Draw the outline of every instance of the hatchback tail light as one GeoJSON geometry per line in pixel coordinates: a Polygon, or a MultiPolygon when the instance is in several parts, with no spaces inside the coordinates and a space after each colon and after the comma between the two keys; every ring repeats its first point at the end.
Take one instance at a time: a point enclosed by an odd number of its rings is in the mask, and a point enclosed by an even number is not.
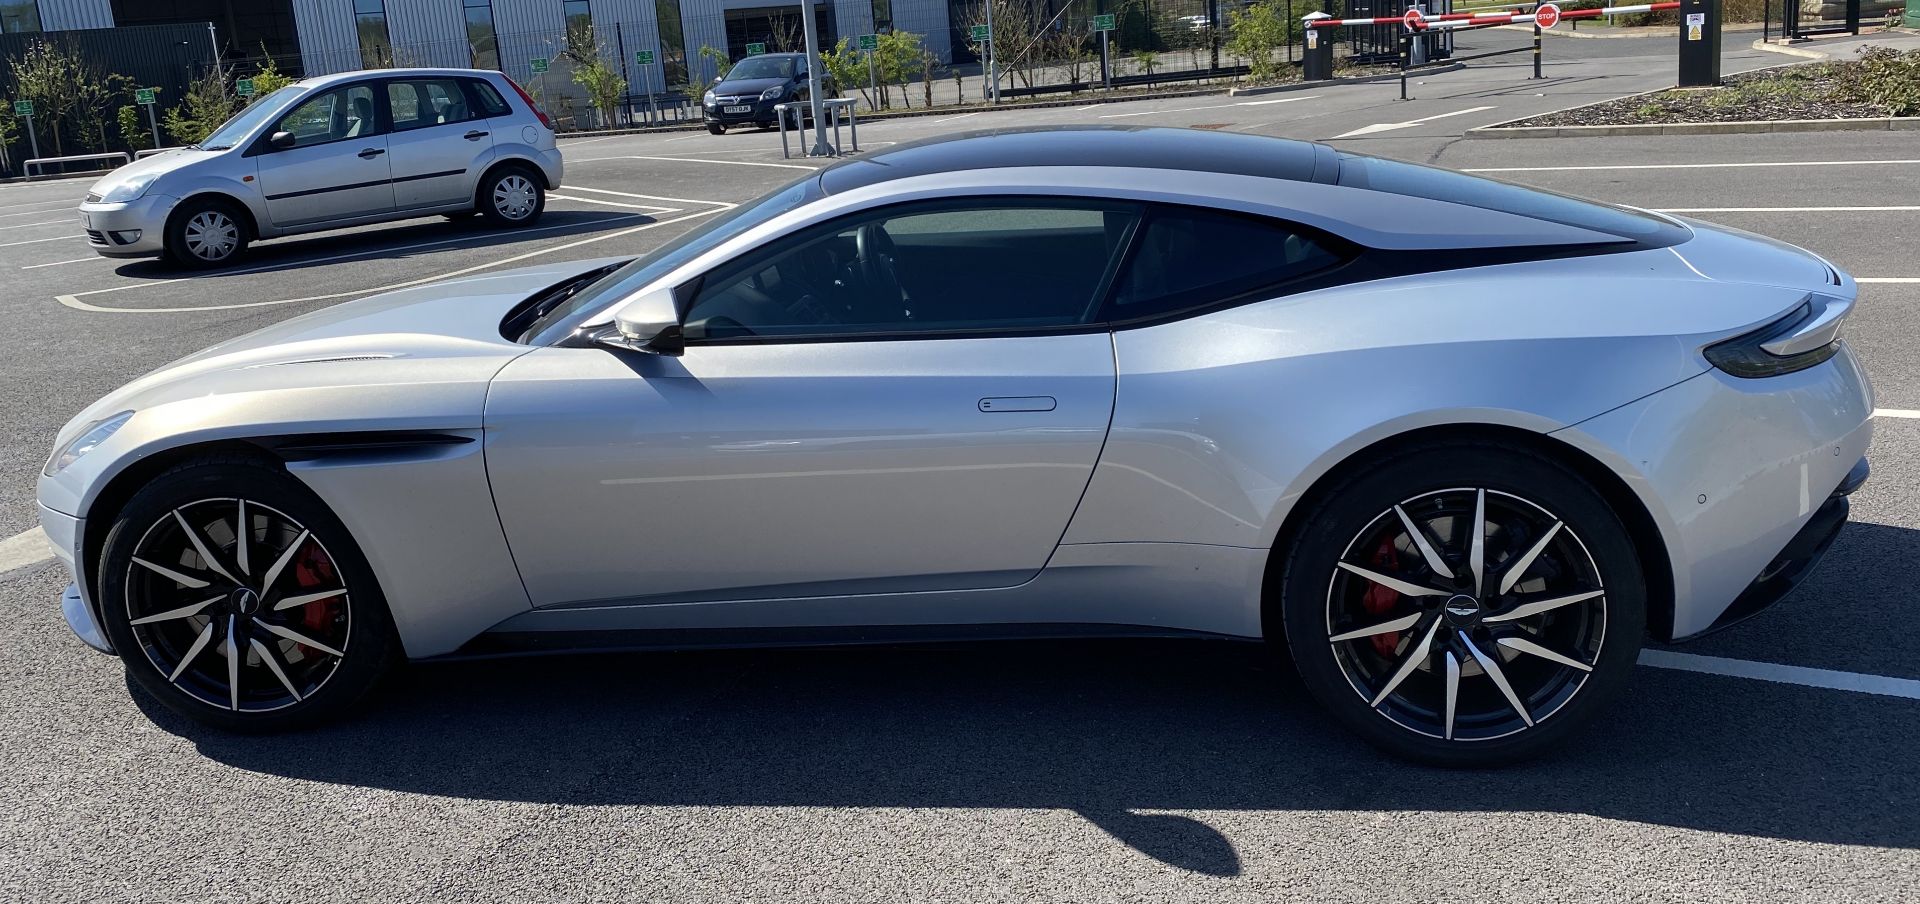
{"type": "Polygon", "coordinates": [[[550,119],[537,105],[528,93],[514,80],[510,77],[505,77],[509,84],[523,101],[536,115],[543,126],[552,131],[553,127],[550,119]]]}
{"type": "Polygon", "coordinates": [[[1754,331],[1707,347],[1703,353],[1710,363],[1733,376],[1751,378],[1770,377],[1806,369],[1832,358],[1838,352],[1843,324],[1853,305],[1851,300],[1812,294],[1788,314],[1754,331]]]}

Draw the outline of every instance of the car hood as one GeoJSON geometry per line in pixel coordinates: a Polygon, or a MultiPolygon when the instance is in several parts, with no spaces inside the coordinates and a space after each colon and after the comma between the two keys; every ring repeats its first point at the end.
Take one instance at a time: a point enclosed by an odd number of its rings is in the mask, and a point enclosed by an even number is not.
{"type": "Polygon", "coordinates": [[[132,162],[113,171],[93,183],[88,190],[90,195],[103,196],[111,189],[134,178],[150,175],[162,175],[192,166],[203,161],[223,156],[231,151],[208,151],[195,148],[176,148],[132,162]]]}
{"type": "Polygon", "coordinates": [[[757,96],[772,87],[783,87],[789,83],[789,79],[773,78],[727,80],[717,83],[711,90],[717,95],[745,95],[749,94],[757,96]]]}
{"type": "Polygon", "coordinates": [[[89,407],[61,430],[61,443],[87,422],[123,410],[143,411],[183,400],[211,404],[278,393],[281,401],[291,404],[294,392],[345,387],[389,388],[469,383],[483,393],[485,382],[511,359],[532,349],[502,337],[499,324],[511,309],[539,290],[625,258],[605,258],[549,264],[468,277],[379,295],[311,312],[197,352],[130,382],[89,407]]]}

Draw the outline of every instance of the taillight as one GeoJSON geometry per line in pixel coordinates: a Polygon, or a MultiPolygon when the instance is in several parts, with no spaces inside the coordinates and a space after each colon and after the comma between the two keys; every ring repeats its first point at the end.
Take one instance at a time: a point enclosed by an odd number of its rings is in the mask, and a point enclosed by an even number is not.
{"type": "Polygon", "coordinates": [[[509,76],[503,76],[529,109],[535,113],[539,120],[550,132],[553,128],[550,120],[546,114],[542,112],[528,93],[514,80],[509,76]]]}
{"type": "Polygon", "coordinates": [[[1852,300],[1813,294],[1788,314],[1752,332],[1708,346],[1703,353],[1710,363],[1733,376],[1751,378],[1778,376],[1815,366],[1833,357],[1840,347],[1842,325],[1853,304],[1852,300]]]}

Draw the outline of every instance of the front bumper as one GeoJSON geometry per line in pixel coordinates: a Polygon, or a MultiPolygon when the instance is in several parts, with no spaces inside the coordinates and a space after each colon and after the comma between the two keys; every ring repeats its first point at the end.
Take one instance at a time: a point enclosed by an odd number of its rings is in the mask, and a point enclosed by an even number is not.
{"type": "Polygon", "coordinates": [[[82,642],[101,652],[112,653],[112,648],[100,627],[94,609],[80,588],[85,582],[79,566],[83,559],[80,551],[83,523],[81,519],[38,505],[38,512],[41,525],[56,556],[74,579],[62,592],[60,603],[63,614],[70,628],[82,642]]]}
{"type": "Polygon", "coordinates": [[[776,119],[774,106],[785,101],[781,99],[758,100],[745,104],[723,104],[703,105],[703,112],[707,122],[715,122],[725,125],[745,123],[774,123],[776,119]],[[746,112],[726,113],[724,109],[730,106],[746,106],[750,109],[746,112]]]}
{"type": "Polygon", "coordinates": [[[101,255],[111,257],[140,257],[158,255],[163,249],[165,224],[177,202],[175,198],[151,193],[131,201],[118,203],[86,202],[79,206],[81,224],[91,248],[101,255]]]}

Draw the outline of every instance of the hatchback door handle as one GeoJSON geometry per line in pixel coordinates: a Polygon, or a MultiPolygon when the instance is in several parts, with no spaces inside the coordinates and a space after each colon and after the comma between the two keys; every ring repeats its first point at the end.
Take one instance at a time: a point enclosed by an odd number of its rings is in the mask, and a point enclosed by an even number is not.
{"type": "Polygon", "coordinates": [[[486,137],[490,134],[488,131],[472,130],[462,136],[468,140],[477,140],[481,138],[486,137]]]}
{"type": "Polygon", "coordinates": [[[983,412],[1042,412],[1055,410],[1057,404],[1055,398],[1047,396],[1029,396],[1025,397],[993,397],[979,399],[978,409],[983,412]]]}
{"type": "Polygon", "coordinates": [[[384,149],[376,148],[367,148],[360,151],[357,156],[364,159],[370,159],[386,153],[384,149]]]}

